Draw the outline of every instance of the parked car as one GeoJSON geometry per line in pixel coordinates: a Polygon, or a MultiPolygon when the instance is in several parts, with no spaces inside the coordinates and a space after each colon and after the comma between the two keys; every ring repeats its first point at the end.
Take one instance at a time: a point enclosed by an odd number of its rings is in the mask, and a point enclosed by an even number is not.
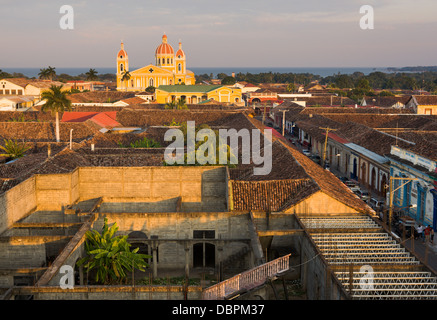
{"type": "Polygon", "coordinates": [[[358,196],[358,197],[364,201],[367,201],[369,198],[369,193],[366,191],[360,190],[362,189],[359,189],[353,192],[358,196]]]}
{"type": "Polygon", "coordinates": [[[384,203],[383,201],[378,200],[374,198],[372,198],[369,200],[369,204],[374,210],[378,210],[381,209],[384,203]]]}
{"type": "Polygon", "coordinates": [[[309,150],[305,149],[301,151],[304,152],[302,153],[309,157],[310,155],[311,157],[311,152],[309,150]]]}
{"type": "Polygon", "coordinates": [[[349,179],[346,177],[339,177],[339,178],[342,182],[346,184],[347,181],[348,183],[349,179]]]}
{"type": "Polygon", "coordinates": [[[320,164],[320,160],[321,160],[320,156],[316,155],[312,155],[310,156],[311,160],[312,160],[317,163],[320,164]]]}
{"type": "Polygon", "coordinates": [[[352,185],[350,185],[348,186],[351,191],[355,193],[359,191],[360,191],[360,187],[358,185],[354,184],[352,185]]]}

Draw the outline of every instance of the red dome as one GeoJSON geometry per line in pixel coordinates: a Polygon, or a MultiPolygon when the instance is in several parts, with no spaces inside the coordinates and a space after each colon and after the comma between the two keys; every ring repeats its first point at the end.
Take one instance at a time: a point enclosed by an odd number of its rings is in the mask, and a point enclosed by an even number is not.
{"type": "Polygon", "coordinates": [[[155,53],[158,54],[174,54],[174,50],[172,46],[167,43],[167,36],[165,35],[163,35],[162,39],[162,43],[158,46],[155,53]]]}
{"type": "Polygon", "coordinates": [[[182,58],[186,55],[185,54],[183,50],[182,49],[182,45],[180,41],[179,44],[179,48],[176,54],[176,57],[179,58],[179,57],[182,58]]]}
{"type": "Polygon", "coordinates": [[[122,41],[121,46],[121,48],[119,52],[118,53],[117,57],[121,59],[126,58],[127,58],[127,54],[125,50],[124,49],[124,45],[122,41]]]}

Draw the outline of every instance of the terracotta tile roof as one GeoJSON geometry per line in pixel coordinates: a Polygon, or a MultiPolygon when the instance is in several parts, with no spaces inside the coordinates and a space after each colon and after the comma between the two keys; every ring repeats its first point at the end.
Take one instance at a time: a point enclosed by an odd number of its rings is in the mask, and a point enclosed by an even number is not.
{"type": "Polygon", "coordinates": [[[80,123],[89,120],[104,128],[111,128],[115,127],[120,126],[120,123],[116,121],[117,113],[116,111],[112,111],[108,112],[64,112],[61,121],[64,122],[76,122],[80,123]]]}
{"type": "Polygon", "coordinates": [[[125,99],[135,97],[135,93],[131,92],[113,91],[93,91],[91,92],[86,92],[76,93],[69,95],[69,99],[70,99],[72,103],[113,103],[125,99]]]}
{"type": "MultiPolygon", "coordinates": [[[[55,130],[55,123],[51,122],[2,122],[0,125],[0,139],[13,139],[29,141],[43,141],[54,142],[56,141],[55,130]]],[[[60,122],[60,135],[61,141],[69,142],[70,138],[70,130],[73,129],[73,141],[77,142],[93,136],[97,130],[92,129],[92,128],[84,123],[64,123],[60,122]]]]}
{"type": "Polygon", "coordinates": [[[231,185],[232,189],[234,210],[239,211],[253,210],[254,211],[265,211],[276,212],[284,210],[291,205],[296,203],[311,194],[314,190],[314,185],[310,179],[301,180],[257,181],[232,181],[231,185]]]}
{"type": "Polygon", "coordinates": [[[147,101],[142,98],[135,96],[130,98],[119,100],[121,101],[128,104],[128,105],[143,104],[147,103],[147,101]]]}
{"type": "Polygon", "coordinates": [[[32,79],[22,78],[5,78],[0,80],[5,81],[7,81],[17,85],[24,88],[26,85],[33,81],[32,79]]]}
{"type": "Polygon", "coordinates": [[[320,190],[331,197],[352,208],[359,212],[368,213],[373,213],[373,210],[362,201],[355,196],[343,183],[330,172],[325,170],[299,151],[285,142],[279,141],[289,152],[303,168],[308,176],[316,183],[320,190]]]}
{"type": "Polygon", "coordinates": [[[437,105],[437,95],[413,95],[412,98],[414,98],[420,106],[421,105],[437,105]]]}
{"type": "Polygon", "coordinates": [[[384,97],[378,96],[370,97],[365,97],[366,104],[385,108],[389,108],[399,102],[400,103],[404,105],[410,100],[411,96],[407,95],[403,96],[393,96],[395,97],[389,96],[382,96],[384,97]]]}

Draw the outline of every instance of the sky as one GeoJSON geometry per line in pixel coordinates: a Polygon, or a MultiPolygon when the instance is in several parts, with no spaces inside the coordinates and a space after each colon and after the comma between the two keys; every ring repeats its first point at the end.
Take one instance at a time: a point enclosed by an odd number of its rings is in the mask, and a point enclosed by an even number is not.
{"type": "Polygon", "coordinates": [[[90,1],[58,0],[0,0],[0,27],[2,31],[0,57],[0,67],[42,68],[47,66],[93,68],[115,67],[117,53],[123,40],[131,66],[141,67],[154,62],[155,49],[161,42],[164,32],[168,37],[168,42],[177,50],[179,39],[187,57],[187,65],[193,67],[381,67],[432,66],[437,65],[437,43],[435,36],[437,29],[437,1],[431,0],[229,0],[94,0],[90,1]],[[371,5],[374,13],[374,29],[363,30],[360,26],[360,21],[366,13],[359,13],[362,5],[371,5]],[[60,13],[61,5],[70,5],[74,13],[74,28],[65,30],[60,27],[60,22],[66,13],[60,13]]]}

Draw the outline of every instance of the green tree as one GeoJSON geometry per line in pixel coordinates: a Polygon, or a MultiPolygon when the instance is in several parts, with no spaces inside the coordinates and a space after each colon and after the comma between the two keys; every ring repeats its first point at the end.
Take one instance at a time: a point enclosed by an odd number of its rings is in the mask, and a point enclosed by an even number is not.
{"type": "Polygon", "coordinates": [[[224,85],[234,85],[236,83],[236,79],[234,77],[230,76],[226,76],[226,77],[222,79],[221,84],[224,85]]]}
{"type": "Polygon", "coordinates": [[[91,81],[97,80],[98,78],[97,74],[99,73],[94,69],[90,69],[85,75],[86,75],[86,80],[91,81]]]}
{"type": "Polygon", "coordinates": [[[39,70],[41,71],[38,74],[39,79],[47,79],[48,77],[48,69],[44,68],[39,70]]]}
{"type": "Polygon", "coordinates": [[[86,236],[85,248],[87,256],[77,262],[78,267],[83,265],[87,271],[95,270],[96,274],[95,282],[106,284],[122,283],[122,281],[127,279],[127,274],[135,269],[143,271],[149,266],[145,260],[152,256],[137,253],[139,248],[130,249],[131,245],[127,242],[127,236],[114,236],[118,230],[116,222],[109,228],[107,218],[105,218],[101,233],[95,230],[87,231],[86,236]]]}
{"type": "Polygon", "coordinates": [[[127,82],[131,79],[131,75],[130,75],[129,71],[124,71],[122,75],[121,81],[125,83],[125,88],[127,92],[127,82]]]}
{"type": "Polygon", "coordinates": [[[287,86],[286,90],[288,91],[286,92],[294,92],[296,89],[296,85],[295,87],[294,83],[289,83],[287,86]]]}
{"type": "Polygon", "coordinates": [[[44,112],[50,110],[56,117],[56,141],[60,143],[60,131],[59,116],[59,112],[62,112],[71,110],[71,102],[68,98],[69,91],[62,91],[63,85],[58,86],[52,85],[49,90],[43,91],[41,95],[41,99],[45,101],[45,103],[40,110],[44,112]]]}
{"type": "Polygon", "coordinates": [[[150,86],[146,88],[145,91],[149,93],[155,93],[156,88],[154,86],[150,86]]]}
{"type": "Polygon", "coordinates": [[[49,66],[49,67],[41,69],[40,68],[40,73],[39,71],[38,75],[40,79],[53,80],[54,77],[56,77],[56,72],[54,67],[49,66]]]}
{"type": "Polygon", "coordinates": [[[13,140],[7,139],[9,140],[4,140],[4,146],[0,145],[0,148],[5,152],[1,154],[0,155],[1,156],[2,156],[13,159],[16,159],[24,156],[25,152],[31,148],[24,143],[21,143],[15,140],[13,140]]]}
{"type": "Polygon", "coordinates": [[[174,109],[181,110],[188,109],[188,107],[186,104],[186,103],[185,99],[181,99],[183,98],[177,100],[173,100],[165,105],[164,108],[167,109],[174,109]]]}

